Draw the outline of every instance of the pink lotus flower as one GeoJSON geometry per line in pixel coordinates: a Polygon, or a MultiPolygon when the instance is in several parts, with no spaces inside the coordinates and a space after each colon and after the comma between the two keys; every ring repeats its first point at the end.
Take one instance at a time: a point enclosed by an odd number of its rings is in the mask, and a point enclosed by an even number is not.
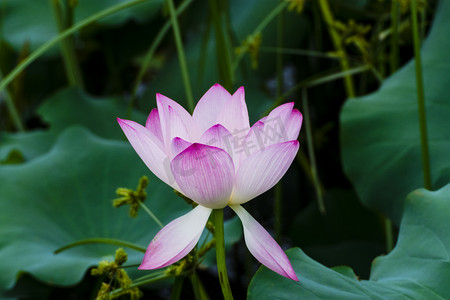
{"type": "Polygon", "coordinates": [[[254,257],[267,267],[283,276],[299,281],[285,253],[270,235],[241,205],[272,188],[286,172],[293,160],[299,148],[298,137],[302,121],[302,115],[297,109],[293,109],[294,103],[286,103],[276,108],[267,116],[258,121],[250,129],[248,113],[245,101],[244,88],[240,88],[232,95],[217,83],[207,91],[197,104],[192,116],[179,104],[160,94],[156,94],[157,108],[150,112],[145,127],[135,122],[118,118],[118,122],[134,149],[152,172],[163,181],[199,204],[190,212],[176,219],[161,229],[151,242],[144,256],[140,269],[155,269],[165,267],[179,260],[189,253],[197,243],[213,209],[219,209],[230,206],[242,221],[246,245],[254,257]]]}

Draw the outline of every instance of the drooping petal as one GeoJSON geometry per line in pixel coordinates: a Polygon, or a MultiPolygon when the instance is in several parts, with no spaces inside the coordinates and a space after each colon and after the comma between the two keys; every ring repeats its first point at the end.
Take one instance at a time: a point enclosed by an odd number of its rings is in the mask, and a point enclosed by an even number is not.
{"type": "Polygon", "coordinates": [[[208,208],[199,205],[193,209],[193,210],[171,222],[158,232],[149,245],[139,269],[158,269],[169,265],[181,259],[191,251],[197,243],[205,226],[209,216],[212,210],[208,208]]]}
{"type": "Polygon", "coordinates": [[[193,118],[202,133],[212,126],[218,124],[218,117],[223,107],[229,103],[231,98],[231,94],[219,84],[216,84],[208,90],[198,102],[194,110],[193,114],[193,118]]]}
{"type": "Polygon", "coordinates": [[[216,124],[203,133],[199,140],[199,143],[202,144],[216,147],[225,150],[229,154],[232,159],[233,157],[233,138],[230,132],[226,128],[219,124],[216,124]]]}
{"type": "Polygon", "coordinates": [[[164,143],[163,138],[160,120],[158,112],[158,109],[154,108],[150,113],[147,119],[145,127],[149,130],[161,141],[161,145],[164,143]]]}
{"type": "Polygon", "coordinates": [[[245,136],[250,128],[249,123],[249,119],[247,107],[245,101],[245,94],[244,87],[240,87],[233,95],[229,101],[222,108],[220,113],[218,117],[217,123],[222,125],[232,134],[243,133],[245,136]]]}
{"type": "Polygon", "coordinates": [[[241,220],[244,230],[244,238],[248,249],[257,260],[268,268],[281,275],[296,281],[299,281],[295,272],[289,260],[284,252],[281,248],[265,229],[240,205],[229,205],[236,213],[241,220]]]}
{"type": "Polygon", "coordinates": [[[235,183],[230,204],[242,204],[252,199],[270,189],[278,182],[288,169],[292,162],[299,148],[299,142],[295,140],[269,146],[253,154],[241,162],[240,166],[236,174],[235,183]]]}
{"type": "Polygon", "coordinates": [[[170,160],[165,151],[160,148],[160,141],[146,128],[136,122],[117,118],[119,124],[134,149],[150,170],[159,178],[167,184],[178,190],[178,186],[175,181],[170,168],[170,160]]]}
{"type": "Polygon", "coordinates": [[[171,168],[175,178],[182,192],[190,198],[201,205],[211,208],[222,208],[226,206],[230,196],[233,186],[235,172],[233,162],[228,153],[219,148],[196,143],[194,143],[174,158],[171,163],[171,168]]]}

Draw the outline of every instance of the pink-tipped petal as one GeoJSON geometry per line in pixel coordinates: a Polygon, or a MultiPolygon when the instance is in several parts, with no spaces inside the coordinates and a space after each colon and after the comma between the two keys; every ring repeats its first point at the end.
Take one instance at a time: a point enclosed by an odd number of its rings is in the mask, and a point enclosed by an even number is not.
{"type": "Polygon", "coordinates": [[[191,199],[203,206],[216,209],[225,207],[228,202],[233,186],[235,172],[233,162],[228,153],[220,148],[194,143],[174,158],[171,163],[171,168],[175,178],[182,192],[191,199]]]}
{"type": "Polygon", "coordinates": [[[198,102],[194,110],[193,114],[193,118],[198,126],[201,132],[205,131],[212,126],[218,124],[218,117],[223,107],[229,103],[232,96],[231,97],[230,93],[219,84],[216,84],[208,90],[198,102]]]}
{"type": "Polygon", "coordinates": [[[200,138],[199,143],[202,144],[216,147],[225,150],[229,154],[232,159],[233,157],[233,138],[230,132],[226,128],[219,124],[213,126],[206,131],[204,133],[200,138]]]}
{"type": "Polygon", "coordinates": [[[250,128],[249,123],[249,119],[247,107],[245,101],[245,92],[243,87],[240,87],[233,95],[226,105],[223,106],[220,113],[218,117],[217,123],[223,125],[228,131],[234,135],[238,133],[243,133],[245,136],[250,128]]]}
{"type": "MultiPolygon", "coordinates": [[[[170,149],[170,144],[172,140],[176,135],[180,133],[179,129],[183,127],[189,129],[189,134],[196,138],[199,134],[197,127],[190,114],[180,105],[176,102],[165,96],[157,93],[156,98],[162,132],[165,144],[167,149],[170,149]],[[183,126],[179,125],[183,123],[183,126]]],[[[185,136],[181,138],[190,139],[185,136]]]]}
{"type": "Polygon", "coordinates": [[[163,138],[160,120],[158,112],[158,109],[154,109],[153,108],[149,115],[146,122],[145,127],[149,130],[161,141],[161,146],[164,142],[163,143],[163,138]]]}
{"type": "Polygon", "coordinates": [[[191,251],[197,243],[205,226],[210,214],[212,210],[208,208],[199,205],[193,209],[193,210],[171,222],[158,232],[149,245],[139,269],[158,269],[169,265],[181,259],[191,251]]]}
{"type": "Polygon", "coordinates": [[[159,147],[160,141],[148,129],[133,121],[125,120],[118,118],[118,122],[129,141],[134,149],[150,170],[159,178],[167,184],[178,190],[178,186],[173,177],[170,167],[170,160],[165,151],[159,147]]]}
{"type": "Polygon", "coordinates": [[[191,143],[186,141],[181,138],[177,137],[172,140],[172,152],[173,156],[176,156],[187,148],[193,144],[191,143]]]}
{"type": "Polygon", "coordinates": [[[290,103],[286,103],[277,107],[270,112],[268,116],[260,120],[260,121],[264,123],[264,128],[259,135],[262,144],[266,146],[283,142],[296,139],[297,138],[290,138],[288,132],[297,129],[295,128],[289,128],[287,123],[289,123],[293,109],[294,103],[292,102],[290,103]]]}
{"type": "Polygon", "coordinates": [[[303,119],[302,115],[297,109],[293,109],[291,114],[288,119],[285,123],[286,132],[287,134],[288,140],[296,140],[298,137],[301,127],[303,119]]]}
{"type": "Polygon", "coordinates": [[[273,145],[253,154],[241,162],[240,166],[236,174],[235,184],[230,204],[242,204],[254,198],[272,188],[281,178],[285,174],[292,162],[299,148],[299,142],[296,140],[273,145]]]}
{"type": "Polygon", "coordinates": [[[257,260],[268,268],[279,274],[292,280],[299,281],[297,276],[289,260],[284,252],[281,248],[265,229],[240,205],[230,206],[236,213],[241,220],[244,230],[244,237],[247,247],[251,253],[257,260]]]}

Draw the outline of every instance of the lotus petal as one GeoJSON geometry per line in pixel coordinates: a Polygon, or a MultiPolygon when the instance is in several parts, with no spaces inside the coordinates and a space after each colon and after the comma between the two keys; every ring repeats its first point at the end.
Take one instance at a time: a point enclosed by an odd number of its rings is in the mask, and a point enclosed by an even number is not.
{"type": "Polygon", "coordinates": [[[264,228],[240,205],[230,206],[236,213],[241,220],[244,230],[244,238],[248,249],[257,260],[268,268],[281,275],[296,281],[299,281],[295,272],[289,260],[283,250],[264,228]]]}
{"type": "Polygon", "coordinates": [[[196,143],[194,143],[175,157],[171,163],[171,168],[175,178],[181,190],[181,192],[199,204],[207,207],[217,209],[225,207],[227,205],[233,186],[235,171],[233,161],[227,152],[219,148],[196,143]]]}
{"type": "Polygon", "coordinates": [[[256,197],[273,187],[281,178],[285,174],[292,162],[299,148],[299,142],[295,140],[269,146],[253,154],[242,161],[236,175],[233,193],[229,204],[242,204],[256,197]]]}
{"type": "Polygon", "coordinates": [[[178,218],[171,222],[158,232],[149,245],[139,269],[156,269],[165,267],[179,260],[188,254],[194,247],[197,243],[201,235],[212,210],[208,208],[199,205],[188,213],[178,218]]]}

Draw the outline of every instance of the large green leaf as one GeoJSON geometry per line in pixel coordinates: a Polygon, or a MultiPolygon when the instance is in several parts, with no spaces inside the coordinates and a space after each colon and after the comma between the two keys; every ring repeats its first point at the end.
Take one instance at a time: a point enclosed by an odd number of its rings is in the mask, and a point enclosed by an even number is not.
{"type": "MultiPolygon", "coordinates": [[[[79,127],[72,127],[64,132],[50,151],[28,162],[18,165],[6,165],[0,167],[0,267],[0,291],[10,287],[15,283],[17,272],[27,272],[45,282],[61,285],[69,285],[78,282],[89,267],[96,264],[103,256],[113,254],[116,247],[109,245],[90,245],[71,249],[55,255],[53,251],[64,245],[83,239],[97,237],[105,237],[119,239],[138,244],[145,248],[159,228],[142,210],[136,219],[131,219],[128,215],[128,210],[124,208],[112,208],[112,199],[116,198],[115,191],[117,187],[135,188],[141,176],[146,175],[150,177],[147,204],[165,224],[190,209],[188,205],[174,194],[172,190],[151,174],[127,142],[102,139],[79,127]]],[[[138,263],[143,254],[129,249],[130,263],[138,263]]]]}
{"type": "MultiPolygon", "coordinates": [[[[45,100],[43,104],[38,108],[38,113],[41,117],[43,121],[49,125],[49,130],[43,130],[12,134],[4,133],[0,136],[0,161],[5,159],[12,150],[20,151],[24,157],[25,161],[30,160],[48,151],[52,146],[59,133],[72,125],[78,124],[90,129],[94,133],[102,137],[124,140],[126,140],[116,120],[117,117],[126,118],[127,107],[121,99],[112,97],[94,97],[76,88],[67,88],[59,91],[45,100]]],[[[133,110],[132,119],[141,123],[145,123],[145,115],[133,110]]]]}
{"type": "MultiPolygon", "coordinates": [[[[54,1],[42,0],[35,0],[31,1],[25,0],[13,0],[15,1],[2,0],[0,8],[3,12],[4,19],[2,20],[4,37],[16,49],[20,49],[25,42],[30,42],[32,50],[36,48],[57,35],[57,28],[55,19],[50,4],[54,1]]],[[[135,6],[100,21],[103,25],[120,25],[129,19],[134,19],[140,21],[147,20],[159,12],[163,1],[161,0],[152,0],[135,6]]],[[[127,0],[102,0],[90,1],[80,0],[75,8],[75,22],[83,19],[95,13],[112,6],[120,3],[127,2],[127,0]]]]}
{"type": "MultiPolygon", "coordinates": [[[[39,107],[38,112],[42,117],[43,120],[51,125],[51,129],[59,132],[71,125],[79,124],[88,128],[95,134],[105,138],[124,139],[124,135],[117,122],[116,117],[126,118],[127,108],[122,98],[112,97],[104,97],[100,98],[91,96],[84,92],[76,88],[66,88],[58,92],[49,98],[39,107]]],[[[142,124],[145,122],[147,116],[134,110],[131,119],[142,124]]]]}
{"type": "MultiPolygon", "coordinates": [[[[421,154],[414,61],[412,61],[385,81],[378,91],[367,96],[349,100],[344,106],[341,116],[342,157],[345,171],[353,183],[362,202],[366,205],[381,211],[398,223],[402,214],[404,198],[409,191],[423,186],[421,154]]],[[[450,46],[448,35],[450,31],[450,1],[441,1],[430,33],[422,48],[422,56],[431,165],[433,188],[439,188],[448,182],[450,178],[450,110],[449,85],[450,62],[448,58],[450,46]]]]}
{"type": "MultiPolygon", "coordinates": [[[[52,252],[60,247],[82,239],[101,237],[117,239],[137,244],[145,248],[160,228],[142,210],[137,219],[131,219],[126,208],[112,208],[112,199],[116,198],[115,191],[118,187],[134,188],[142,175],[150,176],[150,182],[147,188],[147,204],[164,224],[191,209],[183,200],[175,195],[171,188],[152,175],[136,154],[128,142],[104,139],[94,135],[82,127],[71,127],[62,133],[50,151],[22,164],[0,166],[0,255],[1,259],[0,264],[0,291],[12,287],[18,273],[29,273],[47,283],[62,285],[70,285],[79,281],[89,266],[96,265],[101,258],[114,253],[115,246],[101,244],[81,246],[56,255],[52,252]]],[[[241,238],[242,230],[239,220],[235,217],[225,223],[226,246],[229,248],[241,238]]],[[[129,264],[138,263],[144,254],[129,249],[129,264]]],[[[208,254],[205,265],[211,265],[215,260],[208,254]]],[[[39,135],[33,137],[37,142],[39,135]]]]}
{"type": "Polygon", "coordinates": [[[406,200],[404,216],[401,223],[399,237],[396,247],[390,254],[378,258],[373,262],[370,280],[358,281],[357,277],[349,267],[341,267],[330,269],[316,262],[303,253],[300,249],[290,249],[287,253],[299,278],[299,283],[280,276],[264,267],[260,268],[250,284],[248,294],[248,299],[401,299],[449,299],[450,293],[450,226],[448,219],[450,211],[450,183],[438,191],[432,192],[421,189],[410,193],[406,200]]]}
{"type": "Polygon", "coordinates": [[[329,189],[324,196],[324,201],[326,209],[326,215],[322,215],[317,208],[317,203],[313,202],[307,207],[298,213],[293,220],[289,232],[292,245],[300,245],[303,251],[313,259],[329,267],[344,264],[350,266],[363,278],[368,278],[370,271],[370,264],[373,258],[386,252],[385,239],[381,218],[375,213],[364,207],[358,200],[354,191],[335,189],[329,189]]]}

